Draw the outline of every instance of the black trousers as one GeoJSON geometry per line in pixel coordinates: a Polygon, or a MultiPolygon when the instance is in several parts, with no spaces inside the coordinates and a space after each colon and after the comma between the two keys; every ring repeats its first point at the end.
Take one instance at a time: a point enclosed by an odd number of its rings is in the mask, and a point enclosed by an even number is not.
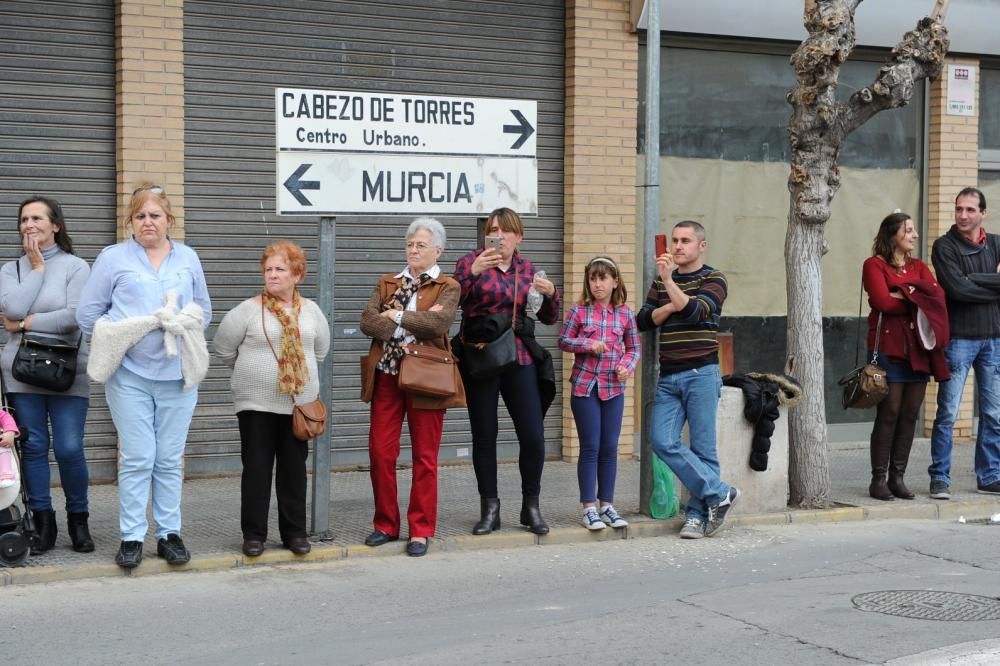
{"type": "Polygon", "coordinates": [[[291,415],[254,411],[237,412],[241,441],[241,456],[243,467],[241,482],[241,528],[244,539],[267,541],[268,517],[270,505],[272,471],[276,460],[275,486],[278,508],[280,537],[283,541],[293,537],[306,537],[306,497],[307,493],[306,462],[309,443],[295,438],[292,432],[291,415]]]}
{"type": "Polygon", "coordinates": [[[535,365],[517,366],[495,378],[483,380],[473,380],[463,375],[468,411],[473,439],[473,460],[480,496],[491,498],[498,497],[497,468],[498,402],[501,395],[512,419],[519,442],[519,466],[522,483],[522,494],[529,496],[538,496],[545,455],[543,417],[535,365]]]}

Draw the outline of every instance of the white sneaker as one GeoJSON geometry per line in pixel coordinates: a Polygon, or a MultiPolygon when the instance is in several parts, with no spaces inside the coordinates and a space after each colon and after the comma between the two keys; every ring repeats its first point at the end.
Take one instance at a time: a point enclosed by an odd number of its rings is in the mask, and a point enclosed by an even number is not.
{"type": "Polygon", "coordinates": [[[607,505],[600,511],[599,516],[605,523],[614,528],[618,529],[623,528],[628,526],[628,522],[621,517],[612,505],[607,505]]]}
{"type": "Polygon", "coordinates": [[[595,531],[601,530],[605,528],[605,523],[601,520],[595,507],[589,507],[584,512],[582,522],[583,526],[590,530],[595,531]]]}

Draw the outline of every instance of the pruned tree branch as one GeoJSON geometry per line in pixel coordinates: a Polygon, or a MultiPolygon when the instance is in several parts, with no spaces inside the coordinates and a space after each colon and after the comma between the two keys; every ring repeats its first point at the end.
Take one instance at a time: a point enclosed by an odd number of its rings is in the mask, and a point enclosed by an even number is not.
{"type": "Polygon", "coordinates": [[[925,17],[918,24],[915,30],[908,32],[894,49],[890,58],[881,68],[873,84],[855,93],[840,111],[835,138],[842,140],[880,111],[905,105],[911,99],[916,82],[926,78],[933,79],[940,74],[949,45],[948,32],[940,19],[925,17]]]}

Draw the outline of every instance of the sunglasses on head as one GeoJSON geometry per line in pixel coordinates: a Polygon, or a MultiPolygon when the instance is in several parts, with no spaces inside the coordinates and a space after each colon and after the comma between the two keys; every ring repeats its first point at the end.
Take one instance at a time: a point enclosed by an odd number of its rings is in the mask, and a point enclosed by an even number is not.
{"type": "Polygon", "coordinates": [[[155,194],[159,194],[163,193],[163,188],[157,185],[148,186],[140,187],[134,190],[132,194],[134,196],[140,192],[145,191],[149,191],[155,194]]]}

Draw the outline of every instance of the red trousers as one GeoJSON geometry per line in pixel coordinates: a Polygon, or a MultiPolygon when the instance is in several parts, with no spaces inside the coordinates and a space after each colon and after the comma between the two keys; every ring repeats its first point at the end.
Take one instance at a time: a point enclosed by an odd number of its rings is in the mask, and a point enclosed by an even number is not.
{"type": "Polygon", "coordinates": [[[376,370],[374,388],[370,411],[371,428],[369,438],[370,472],[375,506],[374,529],[392,536],[400,535],[400,515],[397,498],[396,463],[400,453],[400,441],[404,415],[408,423],[412,450],[412,482],[407,516],[409,537],[433,537],[436,526],[438,489],[437,480],[437,467],[445,410],[415,409],[411,396],[398,388],[397,377],[376,370]]]}

